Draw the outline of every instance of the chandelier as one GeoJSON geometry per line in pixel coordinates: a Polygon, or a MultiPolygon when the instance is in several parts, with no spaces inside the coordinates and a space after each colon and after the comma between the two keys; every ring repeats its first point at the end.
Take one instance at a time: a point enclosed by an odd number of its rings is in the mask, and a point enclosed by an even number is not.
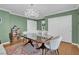
{"type": "Polygon", "coordinates": [[[36,19],[40,16],[38,15],[40,15],[38,10],[34,8],[33,9],[34,5],[31,4],[30,7],[27,8],[25,12],[25,15],[27,18],[36,19]]]}

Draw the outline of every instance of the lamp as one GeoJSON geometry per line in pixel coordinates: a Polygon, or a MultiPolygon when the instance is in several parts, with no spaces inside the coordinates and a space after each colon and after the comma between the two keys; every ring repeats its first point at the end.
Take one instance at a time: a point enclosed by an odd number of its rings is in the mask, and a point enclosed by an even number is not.
{"type": "Polygon", "coordinates": [[[27,18],[36,19],[40,16],[38,15],[40,15],[38,10],[34,8],[34,5],[32,4],[26,9],[25,14],[25,15],[27,18]]]}

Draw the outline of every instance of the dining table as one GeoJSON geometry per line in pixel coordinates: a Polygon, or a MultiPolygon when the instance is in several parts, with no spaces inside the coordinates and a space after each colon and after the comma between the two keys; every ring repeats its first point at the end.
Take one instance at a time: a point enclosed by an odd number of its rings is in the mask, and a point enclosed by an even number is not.
{"type": "Polygon", "coordinates": [[[23,37],[29,40],[28,43],[25,44],[25,45],[29,43],[34,47],[33,42],[32,44],[33,41],[37,43],[41,43],[41,46],[35,49],[42,49],[42,56],[44,53],[44,51],[46,48],[44,44],[46,44],[44,43],[48,41],[54,36],[48,35],[46,34],[45,36],[44,34],[42,35],[43,34],[38,35],[34,33],[30,33],[30,34],[23,35],[23,37]]]}

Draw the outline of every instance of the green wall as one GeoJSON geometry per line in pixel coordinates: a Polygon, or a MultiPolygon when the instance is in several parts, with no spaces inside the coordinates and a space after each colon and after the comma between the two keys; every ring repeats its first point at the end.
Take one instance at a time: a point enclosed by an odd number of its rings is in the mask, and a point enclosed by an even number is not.
{"type": "Polygon", "coordinates": [[[15,25],[19,27],[22,31],[26,31],[27,29],[27,19],[26,18],[14,15],[11,14],[10,17],[10,28],[14,26],[15,25]]]}
{"type": "MultiPolygon", "coordinates": [[[[75,43],[79,44],[79,10],[77,9],[75,10],[73,10],[60,13],[52,15],[47,16],[43,19],[46,21],[46,27],[45,25],[46,29],[47,31],[48,29],[48,18],[53,18],[62,16],[71,15],[72,15],[72,42],[75,43]]],[[[38,23],[37,21],[37,25],[39,25],[38,28],[39,30],[41,27],[40,23],[38,23]]],[[[41,21],[43,20],[38,20],[41,21]]]]}
{"type": "MultiPolygon", "coordinates": [[[[10,32],[10,28],[14,25],[16,25],[21,28],[22,31],[26,31],[27,29],[27,18],[14,15],[13,15],[8,12],[0,10],[0,16],[3,20],[1,24],[0,25],[0,40],[3,42],[9,41],[9,38],[8,33],[10,32]]],[[[48,18],[59,17],[59,16],[72,15],[72,39],[73,43],[78,43],[79,45],[79,10],[77,9],[75,10],[69,11],[57,14],[47,16],[43,19],[37,21],[37,30],[41,30],[41,21],[45,21],[46,23],[45,22],[46,26],[45,24],[45,29],[48,30],[48,18]]]]}
{"type": "Polygon", "coordinates": [[[38,20],[37,23],[37,30],[41,30],[41,20],[38,20]]]}
{"type": "Polygon", "coordinates": [[[27,19],[25,17],[21,17],[19,16],[13,15],[8,12],[0,10],[0,17],[3,19],[1,24],[0,25],[0,39],[2,43],[5,42],[9,41],[9,35],[8,35],[12,26],[15,25],[16,25],[20,28],[21,28],[22,31],[26,31],[27,29],[27,19]]]}
{"type": "Polygon", "coordinates": [[[77,24],[78,18],[78,14],[72,14],[72,42],[75,43],[79,43],[78,40],[79,40],[78,35],[78,30],[79,32],[78,28],[78,24],[77,26],[78,22],[77,24]]]}
{"type": "Polygon", "coordinates": [[[2,19],[2,23],[0,25],[0,38],[1,42],[5,42],[9,40],[8,36],[9,30],[8,31],[9,27],[8,28],[9,24],[9,13],[4,11],[0,11],[0,16],[2,19]]]}
{"type": "Polygon", "coordinates": [[[45,21],[45,30],[48,30],[48,19],[46,17],[45,19],[41,19],[37,21],[37,30],[42,30],[42,26],[40,25],[42,25],[42,21],[45,21]]]}
{"type": "Polygon", "coordinates": [[[73,10],[60,13],[52,15],[47,16],[46,15],[44,19],[41,19],[37,21],[37,29],[40,30],[41,30],[41,25],[42,23],[40,22],[44,20],[46,22],[45,29],[46,30],[48,30],[48,18],[52,18],[57,17],[68,15],[73,15],[78,13],[78,9],[74,10],[73,10]]]}
{"type": "Polygon", "coordinates": [[[48,20],[49,19],[45,18],[45,30],[48,30],[48,20]]]}
{"type": "Polygon", "coordinates": [[[79,13],[78,16],[77,26],[78,30],[77,28],[78,33],[77,31],[78,34],[77,36],[78,38],[78,45],[79,43],[79,13]]]}

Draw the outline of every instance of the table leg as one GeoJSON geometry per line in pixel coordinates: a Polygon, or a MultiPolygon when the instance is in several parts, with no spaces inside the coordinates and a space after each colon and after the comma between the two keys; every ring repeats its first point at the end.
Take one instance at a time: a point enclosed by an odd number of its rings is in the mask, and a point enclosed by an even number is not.
{"type": "Polygon", "coordinates": [[[29,43],[34,47],[34,45],[33,45],[31,40],[29,40],[25,45],[29,43]]]}
{"type": "Polygon", "coordinates": [[[27,43],[30,43],[34,48],[34,45],[33,45],[31,40],[27,43]]]}
{"type": "MultiPolygon", "coordinates": [[[[44,53],[44,51],[46,48],[43,42],[42,45],[39,47],[35,49],[42,49],[42,56],[44,53]]],[[[45,53],[46,55],[46,50],[45,53]]]]}

